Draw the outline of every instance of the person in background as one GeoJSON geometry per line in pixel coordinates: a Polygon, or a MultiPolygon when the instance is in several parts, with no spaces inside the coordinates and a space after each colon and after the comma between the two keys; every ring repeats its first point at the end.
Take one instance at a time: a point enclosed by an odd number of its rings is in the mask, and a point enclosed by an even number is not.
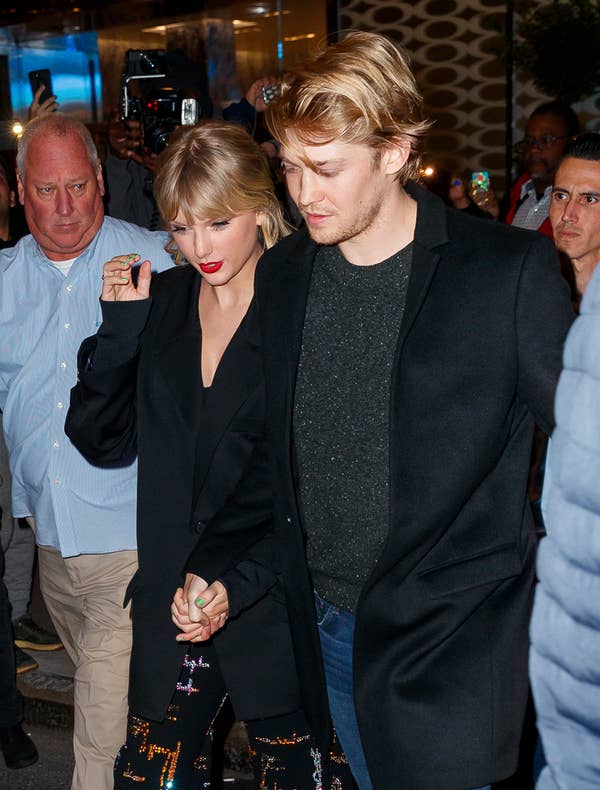
{"type": "MultiPolygon", "coordinates": [[[[157,229],[160,218],[153,195],[153,181],[157,156],[143,141],[143,131],[140,121],[135,119],[123,120],[116,109],[108,126],[108,152],[104,162],[104,171],[107,189],[106,210],[109,215],[152,229],[157,229]]],[[[221,111],[223,119],[243,126],[251,135],[256,130],[258,114],[264,112],[265,106],[263,88],[275,84],[275,80],[269,77],[262,77],[252,83],[241,100],[230,105],[221,111]]],[[[211,104],[205,108],[213,115],[218,113],[211,104]]]]}
{"type": "MultiPolygon", "coordinates": [[[[10,615],[10,604],[5,586],[2,580],[4,572],[4,553],[0,546],[0,745],[6,766],[14,769],[27,767],[38,760],[38,752],[32,740],[22,727],[23,709],[22,698],[16,686],[15,658],[10,615]]],[[[2,492],[3,482],[0,478],[0,495],[1,519],[6,502],[2,492]]]]}
{"type": "Polygon", "coordinates": [[[600,258],[600,133],[586,133],[577,138],[567,146],[555,176],[553,185],[549,216],[557,249],[567,256],[573,269],[578,303],[582,297],[600,258]]]}
{"type": "Polygon", "coordinates": [[[532,113],[527,123],[524,138],[515,144],[515,148],[523,157],[523,171],[510,190],[508,206],[505,219],[507,223],[514,226],[538,231],[552,237],[552,232],[549,217],[552,184],[557,169],[567,145],[580,131],[578,118],[571,107],[559,101],[551,101],[538,106],[532,113]]]}
{"type": "Polygon", "coordinates": [[[539,577],[531,625],[530,671],[538,722],[546,764],[538,780],[537,790],[595,790],[600,784],[600,490],[600,353],[600,271],[600,134],[589,132],[569,145],[556,173],[549,213],[557,247],[571,259],[581,300],[578,317],[566,340],[563,367],[556,396],[557,423],[549,450],[542,505],[548,534],[540,543],[537,568],[539,577]]]}
{"type": "Polygon", "coordinates": [[[31,233],[11,248],[0,251],[0,406],[12,474],[12,512],[15,518],[26,518],[36,530],[41,590],[54,625],[75,666],[73,790],[113,790],[112,766],[126,731],[128,668],[131,645],[130,609],[123,609],[124,592],[137,567],[135,528],[136,465],[102,471],[88,464],[63,433],[69,393],[76,379],[77,351],[82,340],[97,328],[100,318],[98,294],[104,260],[129,250],[128,264],[123,266],[123,278],[130,277],[130,264],[139,257],[150,259],[159,271],[172,266],[172,258],[164,249],[168,236],[104,217],[102,172],[95,147],[86,127],[72,117],[52,112],[30,121],[17,145],[17,189],[31,233]]]}
{"type": "MultiPolygon", "coordinates": [[[[65,430],[89,462],[108,467],[139,461],[138,516],[139,570],[130,587],[134,641],[129,698],[130,714],[127,738],[115,766],[115,787],[123,790],[136,781],[158,790],[165,774],[174,787],[192,790],[208,782],[210,730],[229,694],[237,717],[247,722],[257,786],[282,790],[340,787],[339,772],[350,778],[345,760],[340,763],[333,786],[322,776],[329,759],[318,752],[302,710],[289,627],[276,575],[265,564],[265,557],[240,554],[235,531],[271,494],[269,485],[255,489],[235,517],[228,537],[212,556],[203,543],[203,530],[228,503],[246,469],[267,464],[264,448],[264,391],[257,316],[253,300],[254,275],[259,256],[288,232],[265,159],[259,147],[241,127],[221,121],[205,121],[177,132],[157,162],[154,189],[158,205],[184,265],[151,279],[148,262],[142,265],[137,286],[121,279],[122,255],[105,263],[101,301],[103,320],[97,335],[85,341],[80,352],[79,381],[73,392],[65,430]],[[206,582],[188,602],[182,568],[199,573],[206,582]],[[202,641],[211,634],[210,617],[219,631],[211,642],[202,641]]],[[[269,522],[256,526],[256,541],[271,529],[269,522]]]]}
{"type": "MultiPolygon", "coordinates": [[[[0,539],[4,555],[4,580],[11,607],[15,645],[15,659],[17,675],[37,669],[38,663],[23,648],[45,651],[62,649],[62,644],[56,634],[43,628],[33,620],[28,611],[32,588],[35,557],[35,538],[32,531],[25,522],[12,518],[10,506],[11,477],[3,435],[0,435],[1,450],[0,455],[0,476],[7,499],[3,509],[0,539]]],[[[6,161],[0,156],[0,249],[11,247],[28,231],[21,207],[16,205],[15,192],[12,174],[6,161]]]]}

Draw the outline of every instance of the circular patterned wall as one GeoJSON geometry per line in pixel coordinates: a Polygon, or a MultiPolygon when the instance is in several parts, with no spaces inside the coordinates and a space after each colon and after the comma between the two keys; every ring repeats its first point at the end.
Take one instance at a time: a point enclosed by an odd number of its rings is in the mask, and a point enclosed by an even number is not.
{"type": "Polygon", "coordinates": [[[497,0],[416,0],[412,2],[398,2],[394,0],[340,0],[340,28],[369,30],[385,34],[405,47],[411,55],[416,76],[425,99],[428,115],[436,122],[427,139],[426,161],[454,173],[464,174],[472,170],[488,170],[500,193],[504,188],[504,175],[506,107],[505,67],[503,62],[505,3],[497,0]]]}

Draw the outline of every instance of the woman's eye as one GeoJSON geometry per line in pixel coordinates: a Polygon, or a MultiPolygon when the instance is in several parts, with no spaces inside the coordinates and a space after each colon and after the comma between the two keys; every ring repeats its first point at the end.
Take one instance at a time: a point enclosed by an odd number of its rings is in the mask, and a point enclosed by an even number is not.
{"type": "Polygon", "coordinates": [[[171,228],[171,233],[177,234],[178,233],[182,233],[186,231],[188,227],[184,226],[174,226],[172,227],[171,228]]]}
{"type": "Polygon", "coordinates": [[[227,227],[229,225],[230,221],[229,219],[225,219],[221,220],[213,221],[212,226],[213,228],[220,229],[227,227]]]}

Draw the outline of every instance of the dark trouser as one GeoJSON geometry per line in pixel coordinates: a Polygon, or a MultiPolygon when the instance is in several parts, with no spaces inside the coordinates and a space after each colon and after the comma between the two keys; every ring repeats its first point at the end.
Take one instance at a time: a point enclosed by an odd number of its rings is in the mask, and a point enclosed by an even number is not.
{"type": "Polygon", "coordinates": [[[11,726],[21,721],[22,717],[22,699],[16,687],[16,678],[14,648],[11,618],[11,609],[5,585],[3,581],[4,569],[4,555],[0,547],[0,726],[11,726]]]}
{"type": "MultiPolygon", "coordinates": [[[[115,762],[115,790],[131,790],[142,782],[146,790],[156,790],[173,787],[179,790],[195,790],[210,786],[210,762],[212,728],[228,694],[212,645],[193,645],[184,662],[172,701],[163,722],[152,722],[130,713],[126,741],[115,762]]],[[[299,710],[284,716],[247,722],[251,758],[257,784],[262,790],[296,790],[348,790],[353,787],[347,763],[341,752],[331,755],[332,775],[322,776],[326,767],[311,737],[303,712],[299,710]]]]}

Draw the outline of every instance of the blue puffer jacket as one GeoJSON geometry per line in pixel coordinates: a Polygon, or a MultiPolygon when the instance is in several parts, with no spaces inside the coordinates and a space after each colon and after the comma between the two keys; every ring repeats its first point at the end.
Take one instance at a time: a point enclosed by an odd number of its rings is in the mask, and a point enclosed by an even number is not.
{"type": "Polygon", "coordinates": [[[556,428],[552,438],[544,495],[544,513],[549,536],[541,542],[538,559],[538,586],[531,626],[531,650],[530,667],[539,727],[548,764],[538,781],[537,790],[598,790],[600,786],[600,270],[598,266],[583,298],[580,315],[571,329],[565,346],[564,365],[556,396],[556,428]]]}

